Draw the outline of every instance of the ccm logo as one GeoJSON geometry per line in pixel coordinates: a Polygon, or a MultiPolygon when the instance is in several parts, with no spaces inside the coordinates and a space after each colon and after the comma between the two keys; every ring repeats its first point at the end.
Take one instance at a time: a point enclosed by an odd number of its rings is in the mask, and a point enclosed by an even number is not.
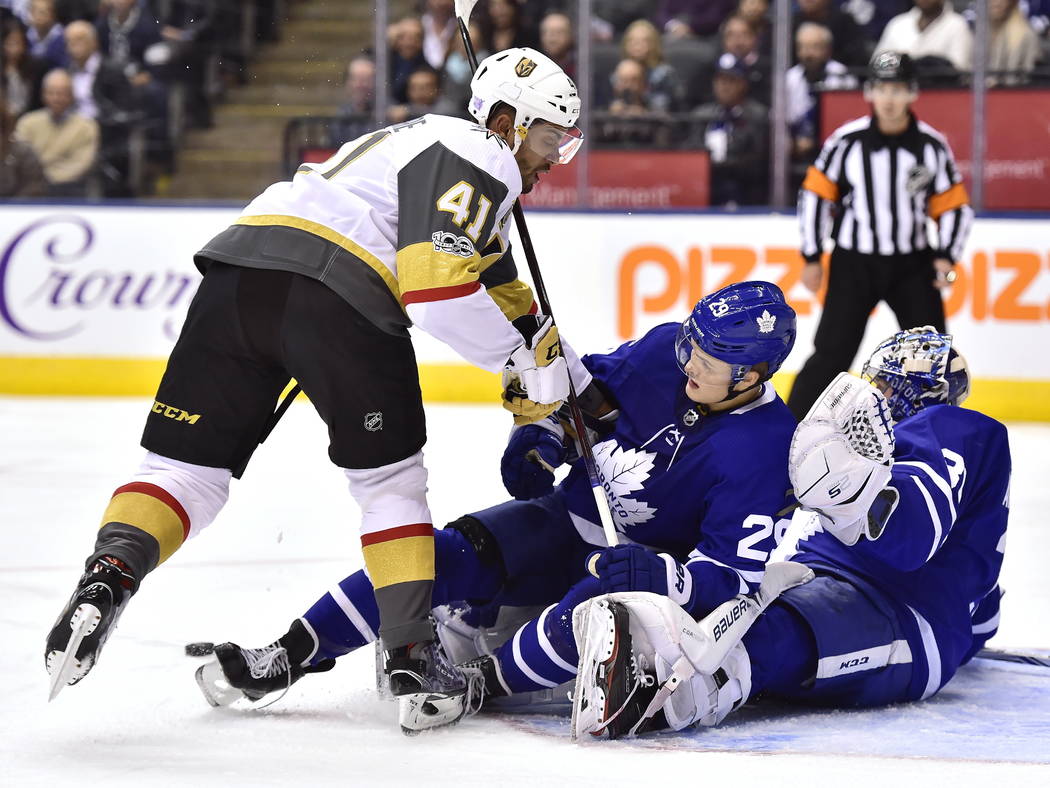
{"type": "Polygon", "coordinates": [[[736,622],[748,609],[748,602],[742,599],[736,606],[719,620],[715,626],[714,631],[714,638],[715,642],[719,641],[732,624],[736,622]]]}
{"type": "Polygon", "coordinates": [[[868,655],[860,658],[855,658],[841,663],[839,669],[843,670],[867,664],[869,661],[868,655]]]}

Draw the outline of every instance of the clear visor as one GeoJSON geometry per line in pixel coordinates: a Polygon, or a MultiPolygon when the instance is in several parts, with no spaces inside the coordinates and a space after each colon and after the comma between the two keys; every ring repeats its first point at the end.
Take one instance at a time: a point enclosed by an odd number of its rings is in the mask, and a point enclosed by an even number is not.
{"type": "Polygon", "coordinates": [[[574,127],[565,128],[541,122],[533,124],[525,134],[523,141],[532,151],[557,164],[567,164],[581,147],[584,139],[581,131],[574,127]]]}

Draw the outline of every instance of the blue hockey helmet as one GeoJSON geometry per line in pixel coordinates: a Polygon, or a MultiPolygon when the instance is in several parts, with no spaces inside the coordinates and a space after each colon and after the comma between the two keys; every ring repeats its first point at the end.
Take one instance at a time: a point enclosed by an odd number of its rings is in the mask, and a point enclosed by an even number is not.
{"type": "Polygon", "coordinates": [[[679,365],[683,370],[690,359],[693,343],[713,357],[732,365],[732,383],[738,383],[753,366],[765,362],[768,366],[762,380],[766,379],[778,370],[792,349],[796,334],[796,316],[779,287],[766,281],[747,281],[729,285],[702,298],[679,328],[676,340],[676,354],[679,365]]]}
{"type": "Polygon", "coordinates": [[[892,418],[899,421],[930,405],[939,404],[959,405],[969,393],[970,381],[968,366],[963,356],[952,347],[952,335],[939,333],[932,325],[900,331],[879,344],[864,366],[863,376],[881,389],[886,396],[892,418]]]}

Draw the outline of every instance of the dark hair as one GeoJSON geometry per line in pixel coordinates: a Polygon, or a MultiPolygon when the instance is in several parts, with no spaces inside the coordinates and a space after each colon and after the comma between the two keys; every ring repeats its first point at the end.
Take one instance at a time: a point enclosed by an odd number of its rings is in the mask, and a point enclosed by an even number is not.
{"type": "MultiPolygon", "coordinates": [[[[11,17],[3,22],[2,26],[0,26],[0,47],[10,34],[15,33],[20,34],[25,44],[25,51],[22,59],[17,65],[17,70],[24,79],[28,79],[34,76],[34,68],[33,70],[34,59],[31,54],[27,33],[27,29],[17,17],[11,17]]],[[[6,57],[2,58],[6,61],[6,57]]]]}

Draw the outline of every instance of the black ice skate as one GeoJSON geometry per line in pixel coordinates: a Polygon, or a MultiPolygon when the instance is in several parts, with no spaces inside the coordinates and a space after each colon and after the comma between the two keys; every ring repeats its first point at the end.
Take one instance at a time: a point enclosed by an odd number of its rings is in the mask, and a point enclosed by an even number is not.
{"type": "Polygon", "coordinates": [[[120,560],[105,556],[96,561],[81,578],[69,602],[58,618],[47,639],[45,650],[45,666],[51,678],[49,701],[54,699],[66,685],[78,683],[96,664],[102,647],[115,627],[127,601],[136,589],[137,583],[127,566],[120,560]]]}
{"type": "Polygon", "coordinates": [[[227,706],[242,698],[246,698],[254,703],[273,692],[284,692],[307,673],[328,671],[336,664],[334,659],[323,660],[314,666],[304,666],[290,658],[285,637],[261,649],[247,649],[228,642],[217,645],[214,649],[215,660],[200,667],[195,674],[197,683],[209,704],[215,707],[227,706]]]}
{"type": "Polygon", "coordinates": [[[399,701],[399,721],[404,733],[411,735],[430,729],[457,723],[468,711],[468,682],[464,672],[451,663],[439,641],[433,640],[393,649],[387,653],[386,671],[389,675],[390,691],[399,701]]]}
{"type": "Polygon", "coordinates": [[[574,691],[573,736],[583,733],[613,739],[640,734],[667,727],[662,712],[657,712],[653,717],[645,718],[648,707],[658,690],[656,678],[633,652],[627,607],[611,600],[604,600],[594,605],[587,622],[588,631],[587,650],[580,662],[580,671],[574,691]]]}

